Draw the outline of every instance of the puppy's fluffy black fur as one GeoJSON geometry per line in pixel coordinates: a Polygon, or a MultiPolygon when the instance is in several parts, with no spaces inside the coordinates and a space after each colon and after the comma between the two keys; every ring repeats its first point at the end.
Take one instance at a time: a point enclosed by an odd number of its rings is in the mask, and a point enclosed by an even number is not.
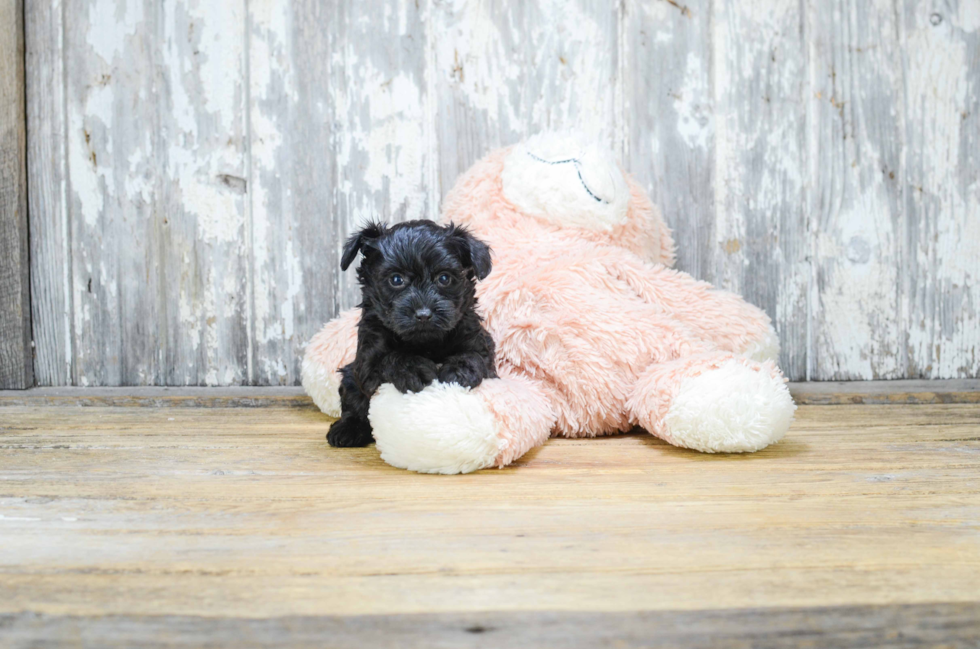
{"type": "Polygon", "coordinates": [[[374,440],[367,413],[371,396],[382,383],[391,383],[401,392],[418,392],[435,380],[473,388],[489,377],[495,377],[493,342],[476,312],[475,281],[484,279],[491,271],[490,248],[462,227],[438,225],[425,219],[391,226],[373,223],[349,238],[342,253],[341,268],[346,271],[359,252],[364,256],[356,274],[362,290],[361,315],[355,361],[341,369],[341,418],[332,425],[326,438],[332,446],[365,446],[374,440]]]}

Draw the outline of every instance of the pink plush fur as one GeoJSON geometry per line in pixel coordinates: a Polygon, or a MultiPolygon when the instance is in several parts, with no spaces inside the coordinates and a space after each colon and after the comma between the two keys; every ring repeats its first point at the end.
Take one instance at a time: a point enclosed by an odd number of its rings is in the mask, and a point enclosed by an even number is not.
{"type": "MultiPolygon", "coordinates": [[[[486,381],[476,389],[496,421],[500,443],[496,466],[506,465],[553,434],[571,437],[589,437],[629,430],[637,424],[672,443],[685,444],[674,438],[664,420],[683,381],[730,363],[783,380],[772,362],[761,363],[744,356],[773,336],[767,315],[737,297],[668,267],[674,261],[673,241],[659,214],[636,182],[629,178],[630,198],[626,222],[609,230],[577,229],[522,213],[506,198],[500,177],[509,148],[491,153],[462,176],[444,202],[443,220],[466,224],[493,248],[493,272],[476,289],[486,326],[496,342],[499,379],[486,381]]],[[[326,326],[310,343],[305,362],[334,371],[353,358],[356,312],[347,312],[326,326]]]]}

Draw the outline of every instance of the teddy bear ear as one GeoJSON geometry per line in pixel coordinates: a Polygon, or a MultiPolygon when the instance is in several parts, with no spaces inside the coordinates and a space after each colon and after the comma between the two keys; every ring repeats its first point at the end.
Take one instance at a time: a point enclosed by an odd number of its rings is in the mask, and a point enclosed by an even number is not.
{"type": "Polygon", "coordinates": [[[346,271],[356,257],[358,252],[363,248],[369,248],[376,244],[378,240],[387,233],[386,227],[383,223],[373,222],[368,224],[358,232],[350,236],[345,244],[343,251],[340,265],[341,270],[346,271]]]}
{"type": "Polygon", "coordinates": [[[457,256],[465,267],[472,268],[477,279],[483,280],[490,274],[492,267],[491,250],[487,244],[472,235],[467,228],[450,223],[447,227],[447,235],[454,245],[457,256]]]}

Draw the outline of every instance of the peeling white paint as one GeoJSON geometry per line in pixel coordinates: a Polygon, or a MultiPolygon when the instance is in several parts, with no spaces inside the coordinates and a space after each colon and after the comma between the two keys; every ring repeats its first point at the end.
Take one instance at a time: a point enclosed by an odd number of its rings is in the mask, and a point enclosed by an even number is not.
{"type": "MultiPolygon", "coordinates": [[[[542,0],[539,4],[540,17],[531,20],[529,37],[532,59],[527,63],[539,76],[548,81],[537,94],[528,89],[530,119],[524,134],[531,135],[539,129],[564,130],[573,129],[591,139],[595,139],[614,150],[618,149],[614,140],[614,88],[617,69],[614,64],[615,48],[605,44],[612,44],[618,31],[612,6],[604,13],[590,5],[586,11],[579,3],[562,0],[542,0]]],[[[525,72],[512,79],[519,83],[525,72]]]]}
{"type": "Polygon", "coordinates": [[[107,64],[111,64],[115,56],[123,54],[127,38],[137,35],[143,20],[143,4],[137,0],[93,0],[89,7],[88,18],[89,28],[87,34],[87,45],[107,64]]]}
{"type": "MultiPolygon", "coordinates": [[[[674,96],[674,104],[677,114],[677,131],[689,147],[706,148],[712,140],[715,124],[715,118],[711,107],[697,100],[710,95],[706,82],[708,78],[704,63],[695,52],[688,53],[684,84],[674,96]]],[[[716,94],[724,92],[727,79],[722,66],[714,76],[716,94]]]]}
{"type": "Polygon", "coordinates": [[[424,154],[421,121],[423,110],[421,93],[417,82],[402,73],[388,79],[369,62],[365,62],[362,70],[364,87],[367,92],[363,99],[369,108],[368,124],[358,124],[352,135],[353,144],[367,154],[367,164],[362,177],[368,191],[381,192],[387,183],[392,207],[403,205],[407,207],[406,220],[423,217],[426,196],[422,185],[424,154]]]}
{"type": "Polygon", "coordinates": [[[204,183],[189,174],[181,174],[179,177],[182,194],[182,203],[185,210],[197,216],[197,225],[201,240],[228,243],[241,242],[244,223],[244,214],[239,208],[240,199],[225,189],[216,186],[214,181],[204,183]]]}
{"type": "Polygon", "coordinates": [[[525,73],[518,59],[505,49],[505,39],[495,23],[490,3],[453,1],[437,6],[436,25],[443,37],[436,39],[436,59],[443,75],[457,88],[468,105],[485,112],[490,122],[508,124],[514,127],[521,121],[515,105],[504,98],[501,91],[525,73]]]}
{"type": "Polygon", "coordinates": [[[287,286],[285,292],[285,298],[281,306],[281,315],[283,323],[282,335],[285,340],[292,340],[294,335],[294,306],[297,299],[301,299],[302,288],[302,271],[299,256],[294,252],[291,238],[287,240],[284,265],[286,269],[287,286]]]}
{"type": "Polygon", "coordinates": [[[891,252],[895,246],[895,232],[891,230],[887,217],[890,208],[881,187],[870,187],[841,210],[835,221],[837,229],[816,234],[818,258],[824,271],[825,288],[820,295],[821,339],[816,343],[827,355],[825,362],[834,362],[832,367],[825,367],[823,371],[846,377],[896,378],[899,372],[897,323],[894,315],[897,311],[898,266],[891,252]]]}
{"type": "MultiPolygon", "coordinates": [[[[980,4],[965,2],[956,16],[944,15],[945,11],[924,5],[915,7],[911,30],[906,34],[908,115],[914,149],[909,152],[911,204],[914,210],[917,247],[908,253],[915,256],[919,273],[915,279],[919,297],[910,307],[909,352],[920,372],[931,377],[970,377],[980,372],[980,301],[977,296],[980,273],[980,187],[977,182],[962,183],[962,168],[976,165],[976,150],[964,145],[964,138],[977,144],[978,134],[962,131],[976,105],[976,94],[980,89],[980,76],[968,60],[967,40],[958,34],[960,29],[969,34],[976,31],[980,4]],[[973,16],[964,15],[964,7],[972,6],[973,16]]],[[[973,36],[974,57],[977,45],[973,36]]]]}
{"type": "Polygon", "coordinates": [[[962,0],[958,4],[958,13],[956,22],[959,28],[968,33],[973,33],[980,30],[980,3],[976,0],[962,0]]]}
{"type": "Polygon", "coordinates": [[[79,384],[215,382],[215,371],[237,363],[237,353],[230,344],[242,300],[222,295],[226,275],[236,276],[243,252],[244,131],[244,2],[201,3],[193,0],[166,3],[151,21],[144,15],[142,2],[92,0],[82,37],[66,31],[66,44],[74,48],[67,56],[68,151],[67,160],[73,204],[73,342],[79,384]],[[161,37],[155,41],[150,29],[159,29],[161,37]]]}
{"type": "Polygon", "coordinates": [[[114,91],[112,87],[96,85],[88,89],[84,100],[83,109],[70,115],[69,132],[68,160],[72,189],[79,204],[85,224],[90,227],[96,226],[104,209],[106,193],[111,191],[111,183],[107,181],[110,171],[105,164],[112,154],[112,122],[114,91]]]}
{"type": "Polygon", "coordinates": [[[813,378],[897,377],[910,370],[936,377],[977,375],[980,188],[967,169],[976,167],[974,106],[980,85],[974,65],[980,5],[968,0],[951,9],[917,3],[897,10],[889,0],[821,7],[793,2],[625,2],[535,0],[507,13],[473,0],[359,2],[299,15],[296,5],[268,0],[176,0],[149,17],[136,0],[90,0],[80,13],[80,33],[67,24],[64,81],[68,111],[63,129],[70,262],[59,279],[74,303],[62,305],[69,372],[74,361],[80,385],[118,381],[207,383],[296,382],[299,347],[334,309],[356,301],[353,277],[334,268],[343,235],[368,218],[435,218],[439,200],[461,171],[488,149],[545,128],[573,128],[607,141],[675,213],[686,258],[725,287],[760,292],[759,268],[775,269],[776,297],[767,306],[777,322],[792,325],[809,303],[812,330],[807,340],[784,340],[784,347],[809,352],[813,378]],[[915,261],[916,299],[899,292],[907,259],[915,261]],[[809,220],[806,232],[782,229],[798,208],[809,220]],[[244,328],[255,369],[239,368],[244,328]],[[784,245],[791,236],[814,236],[813,249],[784,245]],[[307,258],[314,235],[324,258],[307,258]],[[805,284],[812,263],[820,282],[805,284]],[[801,24],[809,41],[796,47],[801,24]]]}
{"type": "Polygon", "coordinates": [[[229,110],[240,105],[243,86],[244,5],[236,2],[201,2],[190,3],[188,12],[198,40],[196,45],[199,51],[206,54],[199,57],[199,77],[204,110],[219,120],[219,128],[234,131],[241,116],[238,110],[229,110]]]}

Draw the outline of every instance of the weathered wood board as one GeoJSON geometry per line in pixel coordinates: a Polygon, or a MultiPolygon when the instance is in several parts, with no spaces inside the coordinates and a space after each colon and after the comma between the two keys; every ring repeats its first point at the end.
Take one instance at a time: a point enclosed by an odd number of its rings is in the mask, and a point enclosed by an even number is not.
{"type": "Polygon", "coordinates": [[[905,273],[902,293],[908,321],[905,374],[931,378],[949,376],[977,376],[980,371],[980,208],[980,2],[967,0],[955,3],[906,1],[897,3],[904,25],[902,57],[906,96],[905,131],[905,248],[901,261],[905,273]]]}
{"type": "Polygon", "coordinates": [[[459,174],[493,147],[514,143],[525,136],[547,129],[579,129],[611,147],[618,148],[621,111],[616,96],[622,94],[619,60],[620,4],[601,0],[508,2],[496,0],[487,2],[431,2],[427,36],[432,44],[431,76],[434,88],[439,190],[444,196],[459,174]]]}
{"type": "Polygon", "coordinates": [[[792,380],[826,380],[977,377],[980,365],[980,0],[800,3],[792,1],[548,0],[508,3],[497,0],[177,1],[163,6],[148,0],[43,0],[26,5],[28,141],[33,327],[39,385],[296,385],[303,345],[328,318],[358,300],[352,277],[336,267],[344,237],[365,220],[433,217],[458,174],[487,151],[542,129],[578,128],[609,144],[649,191],[677,235],[680,268],[742,294],[771,314],[783,342],[781,365],[792,380]]]}
{"type": "Polygon", "coordinates": [[[462,624],[497,629],[489,646],[604,646],[578,640],[605,628],[610,646],[687,646],[686,634],[740,632],[742,642],[703,639],[701,646],[793,646],[764,641],[769,632],[827,647],[838,632],[854,646],[916,646],[915,638],[944,646],[976,636],[980,577],[979,404],[802,406],[786,440],[752,455],[708,455],[670,446],[646,434],[579,440],[553,439],[509,467],[460,476],[419,475],[383,464],[375,448],[331,449],[322,438],[331,419],[312,409],[189,407],[6,407],[0,418],[0,644],[66,637],[73,630],[93,646],[116,646],[141,634],[165,647],[211,635],[212,647],[287,640],[343,623],[347,634],[433,633],[429,646],[460,646],[462,624]],[[515,629],[520,620],[574,636],[565,644],[526,637],[515,629]],[[252,628],[256,637],[236,643],[241,628],[252,628]],[[592,621],[591,629],[575,625],[576,614],[592,621]],[[901,644],[897,632],[912,634],[901,644]]]}
{"type": "Polygon", "coordinates": [[[0,0],[0,388],[26,388],[34,385],[29,280],[26,145],[23,15],[22,0],[0,0]]]}
{"type": "Polygon", "coordinates": [[[32,613],[0,614],[0,628],[4,629],[9,649],[55,648],[126,649],[136,646],[153,649],[210,649],[219,645],[246,649],[320,649],[328,637],[330,649],[499,649],[592,649],[599,646],[620,649],[738,649],[761,647],[768,649],[796,649],[814,647],[825,649],[919,649],[926,646],[947,649],[975,649],[980,632],[980,603],[934,603],[913,605],[725,609],[708,611],[554,612],[500,612],[343,616],[232,617],[115,615],[94,617],[39,615],[32,613]]]}
{"type": "Polygon", "coordinates": [[[811,33],[811,85],[808,100],[813,127],[810,134],[813,155],[810,160],[812,240],[815,290],[812,319],[811,369],[822,379],[826,373],[839,380],[867,378],[899,378],[904,376],[903,336],[908,324],[902,317],[902,229],[904,221],[902,162],[904,136],[901,127],[903,113],[901,25],[894,7],[886,3],[870,3],[863,0],[838,0],[809,6],[811,33]]]}
{"type": "Polygon", "coordinates": [[[74,297],[71,287],[70,261],[72,256],[71,235],[67,198],[66,133],[64,61],[64,15],[61,0],[54,2],[29,3],[25,11],[26,73],[28,141],[28,201],[30,232],[30,258],[32,325],[35,347],[35,377],[39,385],[60,386],[73,384],[74,349],[72,319],[74,297]]]}

